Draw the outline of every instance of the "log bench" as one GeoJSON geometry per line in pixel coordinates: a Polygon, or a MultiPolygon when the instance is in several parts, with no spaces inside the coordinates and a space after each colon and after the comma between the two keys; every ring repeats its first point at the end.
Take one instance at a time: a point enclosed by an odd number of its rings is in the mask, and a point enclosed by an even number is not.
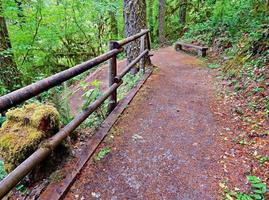
{"type": "Polygon", "coordinates": [[[185,47],[193,48],[197,50],[198,51],[198,55],[204,57],[206,56],[206,52],[208,49],[208,47],[203,47],[191,44],[189,44],[182,42],[178,41],[180,42],[176,42],[175,45],[175,50],[177,51],[182,50],[183,45],[185,47]]]}

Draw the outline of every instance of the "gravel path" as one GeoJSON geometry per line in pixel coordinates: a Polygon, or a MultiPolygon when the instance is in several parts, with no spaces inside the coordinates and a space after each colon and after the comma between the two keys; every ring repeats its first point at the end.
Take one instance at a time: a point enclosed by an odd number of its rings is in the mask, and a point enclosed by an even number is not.
{"type": "Polygon", "coordinates": [[[102,199],[106,200],[127,199],[169,199],[196,200],[219,199],[218,182],[222,173],[221,166],[218,162],[222,153],[220,147],[221,143],[217,135],[219,126],[211,108],[215,102],[213,82],[210,70],[206,68],[202,61],[192,56],[175,51],[170,47],[157,50],[152,58],[153,62],[158,68],[148,80],[112,129],[110,134],[101,148],[107,146],[111,148],[111,152],[101,161],[89,162],[64,199],[102,199]]]}

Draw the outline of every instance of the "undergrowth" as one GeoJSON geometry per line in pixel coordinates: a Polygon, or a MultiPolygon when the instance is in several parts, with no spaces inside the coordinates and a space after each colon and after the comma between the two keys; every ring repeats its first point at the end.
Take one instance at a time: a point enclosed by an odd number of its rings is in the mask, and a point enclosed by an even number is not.
{"type": "MultiPolygon", "coordinates": [[[[84,101],[83,105],[81,109],[82,110],[86,109],[92,103],[104,94],[102,93],[101,88],[101,82],[98,80],[94,80],[93,82],[89,83],[83,81],[80,83],[80,87],[79,89],[86,91],[82,96],[84,101]]],[[[134,75],[130,73],[126,74],[123,78],[123,84],[119,87],[117,91],[117,95],[118,101],[122,100],[126,95],[138,82],[142,77],[143,75],[142,71],[139,71],[138,73],[134,75]]],[[[105,119],[107,114],[107,110],[109,102],[109,100],[106,100],[100,107],[85,120],[81,126],[82,128],[85,127],[98,127],[105,119]]]]}
{"type": "Polygon", "coordinates": [[[109,153],[110,153],[111,149],[109,147],[105,147],[99,151],[95,158],[96,161],[100,161],[101,160],[109,153]]]}
{"type": "Polygon", "coordinates": [[[222,184],[221,185],[221,186],[224,190],[224,199],[227,200],[234,200],[232,199],[241,200],[265,200],[265,195],[267,190],[266,185],[265,183],[260,180],[261,179],[255,176],[247,176],[247,179],[251,186],[250,192],[249,193],[236,191],[230,191],[228,190],[226,185],[222,184]]]}
{"type": "Polygon", "coordinates": [[[4,162],[0,160],[0,181],[1,181],[7,176],[7,172],[5,170],[4,166],[4,162]]]}
{"type": "MultiPolygon", "coordinates": [[[[268,2],[261,0],[257,1],[249,0],[241,0],[235,1],[224,0],[220,1],[204,1],[203,10],[196,16],[192,16],[192,21],[188,24],[188,28],[184,34],[182,40],[210,47],[211,55],[211,59],[217,64],[209,64],[208,68],[217,69],[222,75],[225,94],[231,106],[233,121],[238,130],[231,136],[236,145],[240,145],[239,149],[241,157],[248,159],[248,165],[257,177],[258,176],[264,180],[268,180],[268,128],[267,123],[269,115],[269,27],[268,2]]],[[[250,193],[235,192],[227,193],[226,199],[265,199],[266,186],[260,179],[254,176],[248,176],[248,180],[253,187],[250,193]]],[[[241,170],[248,170],[243,167],[243,165],[241,170]]],[[[232,170],[229,174],[233,174],[232,170]]],[[[249,170],[244,172],[249,173],[249,170]]]]}

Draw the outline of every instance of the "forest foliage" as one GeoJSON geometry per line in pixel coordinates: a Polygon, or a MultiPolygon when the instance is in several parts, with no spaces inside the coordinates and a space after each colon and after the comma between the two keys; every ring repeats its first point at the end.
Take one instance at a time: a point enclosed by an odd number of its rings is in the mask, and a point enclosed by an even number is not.
{"type": "MultiPolygon", "coordinates": [[[[1,0],[2,11],[1,15],[5,18],[7,25],[12,48],[1,50],[1,55],[13,55],[13,60],[21,74],[21,85],[14,84],[13,89],[4,85],[3,80],[1,80],[0,94],[3,95],[9,91],[36,81],[98,55],[107,50],[107,44],[109,40],[123,38],[124,34],[123,2],[119,0],[112,1],[106,0],[82,0],[78,1],[70,0],[51,0],[47,1],[41,0],[28,1],[22,0],[1,0]]],[[[166,43],[170,44],[174,41],[182,37],[186,40],[197,41],[200,43],[216,47],[220,51],[224,52],[228,55],[235,55],[237,51],[246,50],[253,42],[267,39],[264,35],[268,29],[268,1],[264,0],[240,0],[236,1],[224,0],[171,0],[163,1],[162,4],[165,15],[161,15],[165,18],[164,30],[159,30],[159,17],[160,5],[158,0],[147,0],[147,24],[151,31],[152,42],[156,48],[159,44],[159,35],[164,32],[166,43]],[[245,38],[247,44],[242,48],[237,45],[245,38]],[[182,15],[184,19],[182,22],[182,15]]],[[[268,51],[263,53],[267,55],[268,51]]]]}
{"type": "MultiPolygon", "coordinates": [[[[1,52],[1,54],[10,54],[10,50],[14,55],[14,60],[19,70],[22,74],[22,84],[25,85],[71,67],[90,58],[98,56],[107,49],[107,44],[109,39],[118,38],[117,32],[112,25],[115,22],[111,20],[111,15],[115,15],[119,22],[116,28],[123,30],[123,21],[121,13],[120,1],[75,1],[71,0],[57,1],[45,1],[41,0],[33,1],[22,1],[2,0],[3,14],[7,22],[12,48],[1,52]]],[[[1,87],[2,94],[8,91],[1,87]]]]}

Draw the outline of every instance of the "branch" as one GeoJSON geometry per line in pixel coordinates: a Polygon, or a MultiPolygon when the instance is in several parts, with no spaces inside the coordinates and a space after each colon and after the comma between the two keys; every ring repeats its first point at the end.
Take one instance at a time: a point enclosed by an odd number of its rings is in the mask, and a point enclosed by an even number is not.
{"type": "MultiPolygon", "coordinates": [[[[39,30],[42,19],[43,19],[41,10],[38,6],[38,8],[36,12],[36,16],[35,16],[37,23],[34,35],[32,40],[31,45],[32,46],[33,46],[39,30]],[[38,14],[40,14],[40,17],[38,17],[38,14]]],[[[32,49],[32,47],[30,49],[29,47],[24,57],[21,65],[23,65],[24,64],[27,57],[32,49]]]]}

